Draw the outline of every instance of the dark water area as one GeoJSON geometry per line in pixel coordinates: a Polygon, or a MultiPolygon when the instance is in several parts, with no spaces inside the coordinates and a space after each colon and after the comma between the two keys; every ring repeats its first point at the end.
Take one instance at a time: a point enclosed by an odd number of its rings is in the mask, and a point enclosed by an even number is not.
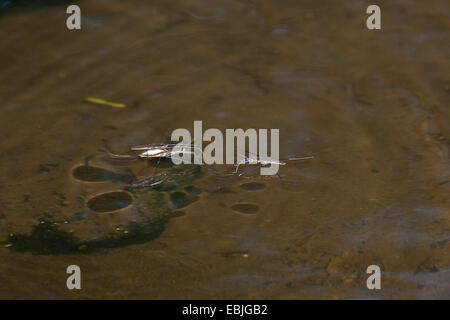
{"type": "Polygon", "coordinates": [[[75,1],[82,11],[82,31],[66,29],[66,1],[0,1],[0,299],[234,299],[349,299],[450,298],[450,3],[446,0],[381,2],[382,30],[370,31],[365,26],[369,1],[243,1],[237,0],[75,1]],[[132,146],[166,141],[174,129],[183,128],[193,131],[193,122],[201,119],[205,128],[280,128],[280,158],[315,156],[307,161],[292,161],[280,167],[279,176],[260,176],[257,170],[244,166],[242,175],[231,175],[235,167],[177,166],[167,161],[120,160],[107,156],[107,151],[128,155],[132,146]],[[65,287],[67,265],[80,265],[84,290],[73,292],[65,287]],[[367,266],[379,265],[382,272],[382,290],[367,290],[367,266]],[[85,102],[85,97],[95,97],[127,105],[124,109],[85,102]]]}
{"type": "Polygon", "coordinates": [[[60,6],[66,4],[66,5],[71,4],[76,4],[77,1],[59,0],[0,0],[0,14],[13,9],[22,10],[31,10],[40,9],[38,10],[44,9],[48,6],[60,6]]]}

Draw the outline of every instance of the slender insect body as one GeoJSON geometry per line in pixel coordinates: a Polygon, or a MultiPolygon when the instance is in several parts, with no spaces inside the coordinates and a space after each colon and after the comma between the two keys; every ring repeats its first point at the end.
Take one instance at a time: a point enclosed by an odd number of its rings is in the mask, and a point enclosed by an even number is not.
{"type": "Polygon", "coordinates": [[[139,154],[139,157],[144,158],[164,157],[166,157],[170,154],[168,152],[163,150],[164,149],[155,149],[151,150],[148,150],[143,152],[139,154]]]}
{"type": "MultiPolygon", "coordinates": [[[[275,164],[276,165],[286,165],[286,162],[281,161],[268,158],[262,158],[244,157],[243,160],[239,161],[235,166],[236,166],[236,168],[233,174],[237,173],[240,165],[251,164],[258,164],[262,166],[271,165],[275,164]]],[[[285,159],[289,161],[302,160],[308,160],[314,158],[312,155],[308,157],[295,158],[291,158],[285,159]]]]}
{"type": "Polygon", "coordinates": [[[286,163],[284,162],[271,159],[261,159],[257,160],[258,161],[256,162],[262,165],[276,164],[279,165],[285,165],[286,163]]]}
{"type": "Polygon", "coordinates": [[[139,157],[144,158],[171,158],[172,156],[176,156],[181,153],[186,154],[194,154],[195,150],[200,149],[190,145],[185,145],[165,144],[167,145],[157,144],[153,145],[149,144],[151,145],[147,145],[132,147],[131,150],[136,151],[140,151],[145,150],[141,154],[140,152],[139,157]]]}

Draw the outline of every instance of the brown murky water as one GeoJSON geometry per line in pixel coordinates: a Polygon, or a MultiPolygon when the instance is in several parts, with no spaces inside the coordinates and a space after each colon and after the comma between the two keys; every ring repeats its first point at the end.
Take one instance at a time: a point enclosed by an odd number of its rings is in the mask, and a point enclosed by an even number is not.
{"type": "Polygon", "coordinates": [[[83,15],[83,31],[70,32],[65,28],[65,6],[12,10],[0,17],[0,189],[0,299],[144,298],[148,299],[215,298],[450,298],[450,156],[450,3],[446,1],[382,1],[382,31],[368,31],[365,26],[367,1],[256,1],[220,0],[102,1],[79,1],[83,15]],[[130,188],[130,183],[147,171],[145,163],[117,162],[96,155],[106,142],[114,151],[124,153],[133,145],[164,141],[175,128],[192,128],[194,120],[203,120],[204,128],[280,128],[280,156],[315,155],[314,160],[290,163],[280,169],[281,179],[250,175],[219,178],[203,168],[181,170],[165,165],[173,180],[156,190],[130,188]],[[66,268],[73,263],[82,268],[82,291],[66,290],[66,268]],[[368,291],[366,268],[373,263],[382,268],[382,291],[368,291]],[[124,110],[82,102],[87,95],[128,104],[124,110]]]}

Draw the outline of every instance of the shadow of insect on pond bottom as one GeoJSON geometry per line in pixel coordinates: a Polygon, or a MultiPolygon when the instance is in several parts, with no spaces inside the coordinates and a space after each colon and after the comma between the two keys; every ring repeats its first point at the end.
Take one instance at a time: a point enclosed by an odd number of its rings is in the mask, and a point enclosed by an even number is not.
{"type": "MultiPolygon", "coordinates": [[[[7,240],[1,244],[13,251],[47,255],[60,254],[84,254],[103,251],[131,245],[140,244],[154,240],[161,235],[171,218],[182,216],[183,212],[179,210],[198,200],[198,194],[202,192],[191,184],[201,175],[199,168],[183,167],[176,168],[168,168],[169,177],[165,183],[155,188],[133,188],[129,186],[122,190],[111,191],[93,196],[85,202],[85,210],[73,214],[69,221],[61,220],[56,217],[44,218],[39,222],[29,234],[11,234],[7,240]],[[98,222],[92,217],[99,215],[119,214],[121,209],[127,208],[134,204],[138,217],[137,221],[132,219],[125,214],[119,228],[125,232],[117,232],[118,228],[111,228],[110,223],[106,222],[99,226],[107,233],[98,233],[95,228],[98,222]],[[66,226],[70,222],[75,227],[75,231],[60,227],[61,222],[66,226]],[[87,237],[79,230],[91,230],[87,237]]],[[[101,168],[93,168],[86,166],[80,166],[73,171],[74,176],[80,183],[103,181],[112,181],[129,182],[133,175],[110,172],[101,168]]],[[[105,216],[107,221],[112,221],[105,216]]]]}
{"type": "Polygon", "coordinates": [[[51,255],[52,254],[62,254],[91,253],[130,245],[143,243],[156,239],[164,230],[166,225],[172,216],[168,215],[167,216],[159,217],[143,223],[131,223],[126,226],[128,233],[86,241],[81,241],[70,232],[59,230],[58,226],[53,222],[49,220],[44,220],[34,228],[30,235],[12,235],[4,244],[8,243],[10,249],[17,252],[31,252],[37,254],[51,255]]]}

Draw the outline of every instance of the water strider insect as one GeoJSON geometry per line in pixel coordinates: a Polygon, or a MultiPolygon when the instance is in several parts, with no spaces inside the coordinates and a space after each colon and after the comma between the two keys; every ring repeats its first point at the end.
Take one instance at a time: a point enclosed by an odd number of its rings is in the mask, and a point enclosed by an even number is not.
{"type": "Polygon", "coordinates": [[[143,151],[137,157],[144,158],[170,158],[177,155],[181,153],[188,154],[195,154],[195,150],[199,150],[201,153],[201,149],[193,145],[185,144],[146,144],[148,145],[143,145],[132,147],[131,150],[136,151],[143,151]]]}
{"type": "Polygon", "coordinates": [[[179,154],[180,153],[185,153],[192,154],[196,153],[190,149],[202,151],[201,149],[192,145],[186,144],[170,144],[154,143],[156,144],[151,144],[135,146],[130,148],[133,151],[142,151],[138,156],[117,154],[111,152],[109,147],[106,147],[107,152],[108,156],[114,159],[131,160],[136,160],[139,158],[149,159],[154,158],[170,158],[179,154]]]}
{"type": "MultiPolygon", "coordinates": [[[[147,159],[158,158],[157,167],[162,157],[163,158],[171,158],[174,156],[179,156],[180,153],[194,155],[196,151],[198,152],[202,152],[201,148],[191,144],[168,144],[157,143],[153,144],[141,145],[130,148],[133,151],[142,151],[138,156],[122,155],[114,154],[110,152],[108,153],[110,157],[120,159],[135,159],[142,158],[147,159]]],[[[288,158],[279,160],[268,158],[259,158],[255,155],[248,156],[240,155],[238,162],[235,165],[236,168],[233,173],[227,175],[234,175],[238,173],[240,166],[248,164],[256,164],[263,166],[275,164],[276,165],[286,165],[286,161],[293,161],[314,159],[314,156],[288,158]]],[[[161,183],[163,180],[155,181],[155,176],[152,176],[137,183],[133,186],[155,186],[161,183]]],[[[242,177],[242,173],[238,175],[242,177]]]]}
{"type": "MultiPolygon", "coordinates": [[[[232,173],[235,174],[238,172],[240,166],[246,164],[258,164],[261,166],[269,165],[273,164],[280,165],[286,165],[286,161],[307,160],[315,158],[313,157],[315,156],[300,157],[294,158],[290,158],[278,160],[267,158],[263,159],[255,157],[251,157],[243,156],[242,160],[239,160],[237,164],[235,165],[236,167],[235,171],[232,173]]],[[[241,176],[242,174],[238,175],[241,176]]]]}
{"type": "Polygon", "coordinates": [[[110,148],[106,146],[108,156],[113,159],[126,160],[138,160],[139,158],[148,160],[157,158],[158,161],[155,167],[155,171],[152,176],[136,182],[132,184],[132,187],[154,187],[159,185],[167,179],[171,178],[167,172],[156,173],[158,167],[162,158],[168,159],[174,157],[179,156],[180,153],[187,154],[195,154],[195,150],[199,150],[199,148],[193,145],[185,144],[154,143],[156,144],[149,144],[136,146],[129,148],[133,151],[141,151],[137,156],[129,155],[116,154],[110,151],[110,148]]]}

